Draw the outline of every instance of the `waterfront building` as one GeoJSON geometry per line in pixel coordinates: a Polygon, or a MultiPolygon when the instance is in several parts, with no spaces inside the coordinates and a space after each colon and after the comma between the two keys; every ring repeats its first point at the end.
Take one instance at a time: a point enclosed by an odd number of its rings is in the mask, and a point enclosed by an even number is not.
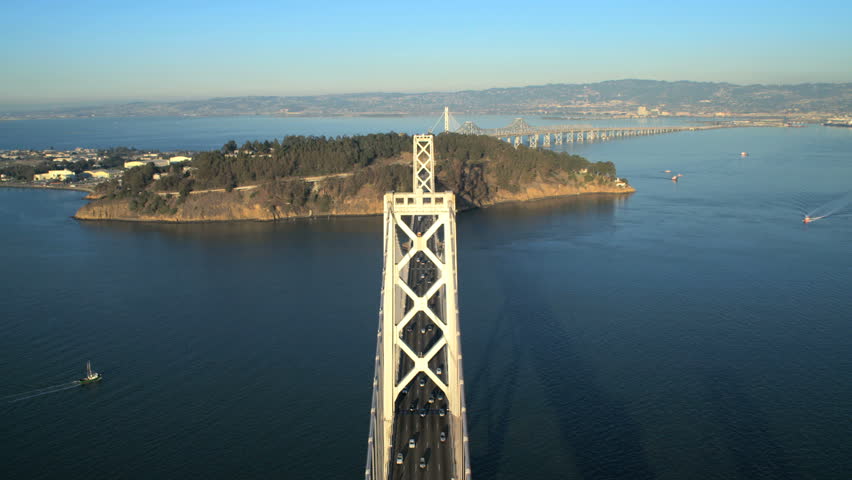
{"type": "Polygon", "coordinates": [[[76,176],[72,171],[65,169],[61,170],[51,170],[46,173],[40,174],[35,174],[33,179],[34,181],[55,180],[64,180],[73,178],[76,176]]]}
{"type": "Polygon", "coordinates": [[[174,156],[170,158],[169,159],[169,163],[172,164],[185,162],[191,160],[191,157],[183,156],[174,156]]]}

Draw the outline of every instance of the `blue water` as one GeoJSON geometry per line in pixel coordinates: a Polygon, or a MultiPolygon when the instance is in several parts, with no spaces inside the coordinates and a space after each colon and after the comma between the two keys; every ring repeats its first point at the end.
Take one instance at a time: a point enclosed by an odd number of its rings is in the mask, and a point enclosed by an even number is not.
{"type": "MultiPolygon", "coordinates": [[[[102,148],[122,146],[165,151],[215,149],[232,139],[241,144],[248,140],[280,139],[288,135],[318,135],[330,136],[353,135],[392,131],[411,134],[422,133],[432,128],[442,132],[443,122],[437,113],[434,117],[386,117],[382,118],[352,117],[312,118],[257,116],[225,117],[146,117],[28,120],[0,122],[0,149],[72,149],[77,147],[102,148]]],[[[527,120],[531,125],[576,124],[607,126],[633,125],[652,126],[698,124],[703,120],[693,119],[651,119],[632,121],[545,120],[531,115],[527,120]]],[[[483,128],[494,128],[507,126],[514,120],[515,116],[458,116],[456,122],[473,121],[483,128]]]]}
{"type": "MultiPolygon", "coordinates": [[[[592,160],[612,160],[638,190],[632,197],[599,196],[498,207],[458,215],[460,304],[473,469],[476,478],[847,479],[852,467],[852,381],[852,296],[852,217],[836,216],[803,226],[801,212],[835,200],[852,190],[852,131],[815,127],[803,129],[743,129],[671,134],[572,147],[592,160]],[[664,170],[685,174],[674,184],[664,170]]],[[[7,478],[354,478],[363,474],[380,284],[381,222],[376,217],[260,224],[146,225],[78,222],[68,217],[84,202],[76,192],[0,189],[0,293],[0,368],[7,373],[0,396],[7,399],[77,379],[87,358],[105,375],[101,384],[0,404],[0,471],[7,478]]]]}

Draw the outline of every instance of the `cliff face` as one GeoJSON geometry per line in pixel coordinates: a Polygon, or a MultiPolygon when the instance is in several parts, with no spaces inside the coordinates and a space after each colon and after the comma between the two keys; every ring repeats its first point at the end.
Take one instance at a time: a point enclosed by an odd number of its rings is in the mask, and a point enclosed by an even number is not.
{"type": "MultiPolygon", "coordinates": [[[[147,213],[131,209],[128,199],[105,198],[94,200],[79,209],[74,218],[85,220],[108,220],[154,222],[207,222],[230,221],[273,221],[278,219],[317,216],[338,216],[375,215],[383,213],[382,194],[372,185],[366,185],[353,195],[325,204],[310,202],[298,207],[277,205],[268,198],[261,189],[226,192],[211,192],[192,194],[181,200],[176,196],[166,197],[174,213],[147,213]]],[[[480,206],[488,206],[502,203],[531,201],[548,198],[586,194],[627,194],[635,191],[631,186],[619,187],[611,182],[590,182],[585,184],[546,182],[533,182],[521,186],[517,191],[500,190],[493,192],[486,201],[481,202],[480,206]]]]}
{"type": "Polygon", "coordinates": [[[502,203],[534,201],[549,198],[587,194],[626,194],[636,192],[632,186],[618,187],[613,184],[598,184],[592,183],[581,185],[537,182],[523,186],[518,192],[499,191],[494,194],[488,202],[483,203],[483,207],[502,203]]]}

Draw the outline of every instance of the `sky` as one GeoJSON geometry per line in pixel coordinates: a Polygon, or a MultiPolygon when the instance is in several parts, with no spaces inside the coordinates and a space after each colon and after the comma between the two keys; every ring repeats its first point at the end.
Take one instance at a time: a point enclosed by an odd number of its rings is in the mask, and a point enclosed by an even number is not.
{"type": "Polygon", "coordinates": [[[582,83],[629,78],[776,84],[816,82],[852,82],[852,1],[688,1],[526,2],[514,1],[392,2],[304,0],[200,2],[146,0],[141,2],[0,0],[0,105],[99,103],[140,100],[164,100],[251,95],[315,95],[337,93],[450,91],[558,83],[582,83]]]}

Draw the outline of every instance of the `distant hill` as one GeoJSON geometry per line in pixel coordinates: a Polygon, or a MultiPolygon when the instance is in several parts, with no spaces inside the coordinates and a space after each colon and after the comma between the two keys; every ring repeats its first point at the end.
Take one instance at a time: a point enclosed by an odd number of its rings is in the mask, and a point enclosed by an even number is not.
{"type": "Polygon", "coordinates": [[[704,114],[717,112],[790,114],[818,112],[830,115],[840,115],[852,112],[852,83],[818,83],[791,85],[739,85],[724,83],[681,81],[674,82],[626,79],[586,84],[559,84],[451,92],[401,93],[372,93],[302,96],[258,96],[211,98],[206,100],[167,102],[138,102],[90,107],[70,107],[34,112],[0,114],[0,118],[36,118],[102,116],[217,116],[244,115],[350,115],[437,114],[448,104],[454,111],[472,114],[487,114],[599,112],[635,112],[638,105],[673,112],[704,114]]]}

